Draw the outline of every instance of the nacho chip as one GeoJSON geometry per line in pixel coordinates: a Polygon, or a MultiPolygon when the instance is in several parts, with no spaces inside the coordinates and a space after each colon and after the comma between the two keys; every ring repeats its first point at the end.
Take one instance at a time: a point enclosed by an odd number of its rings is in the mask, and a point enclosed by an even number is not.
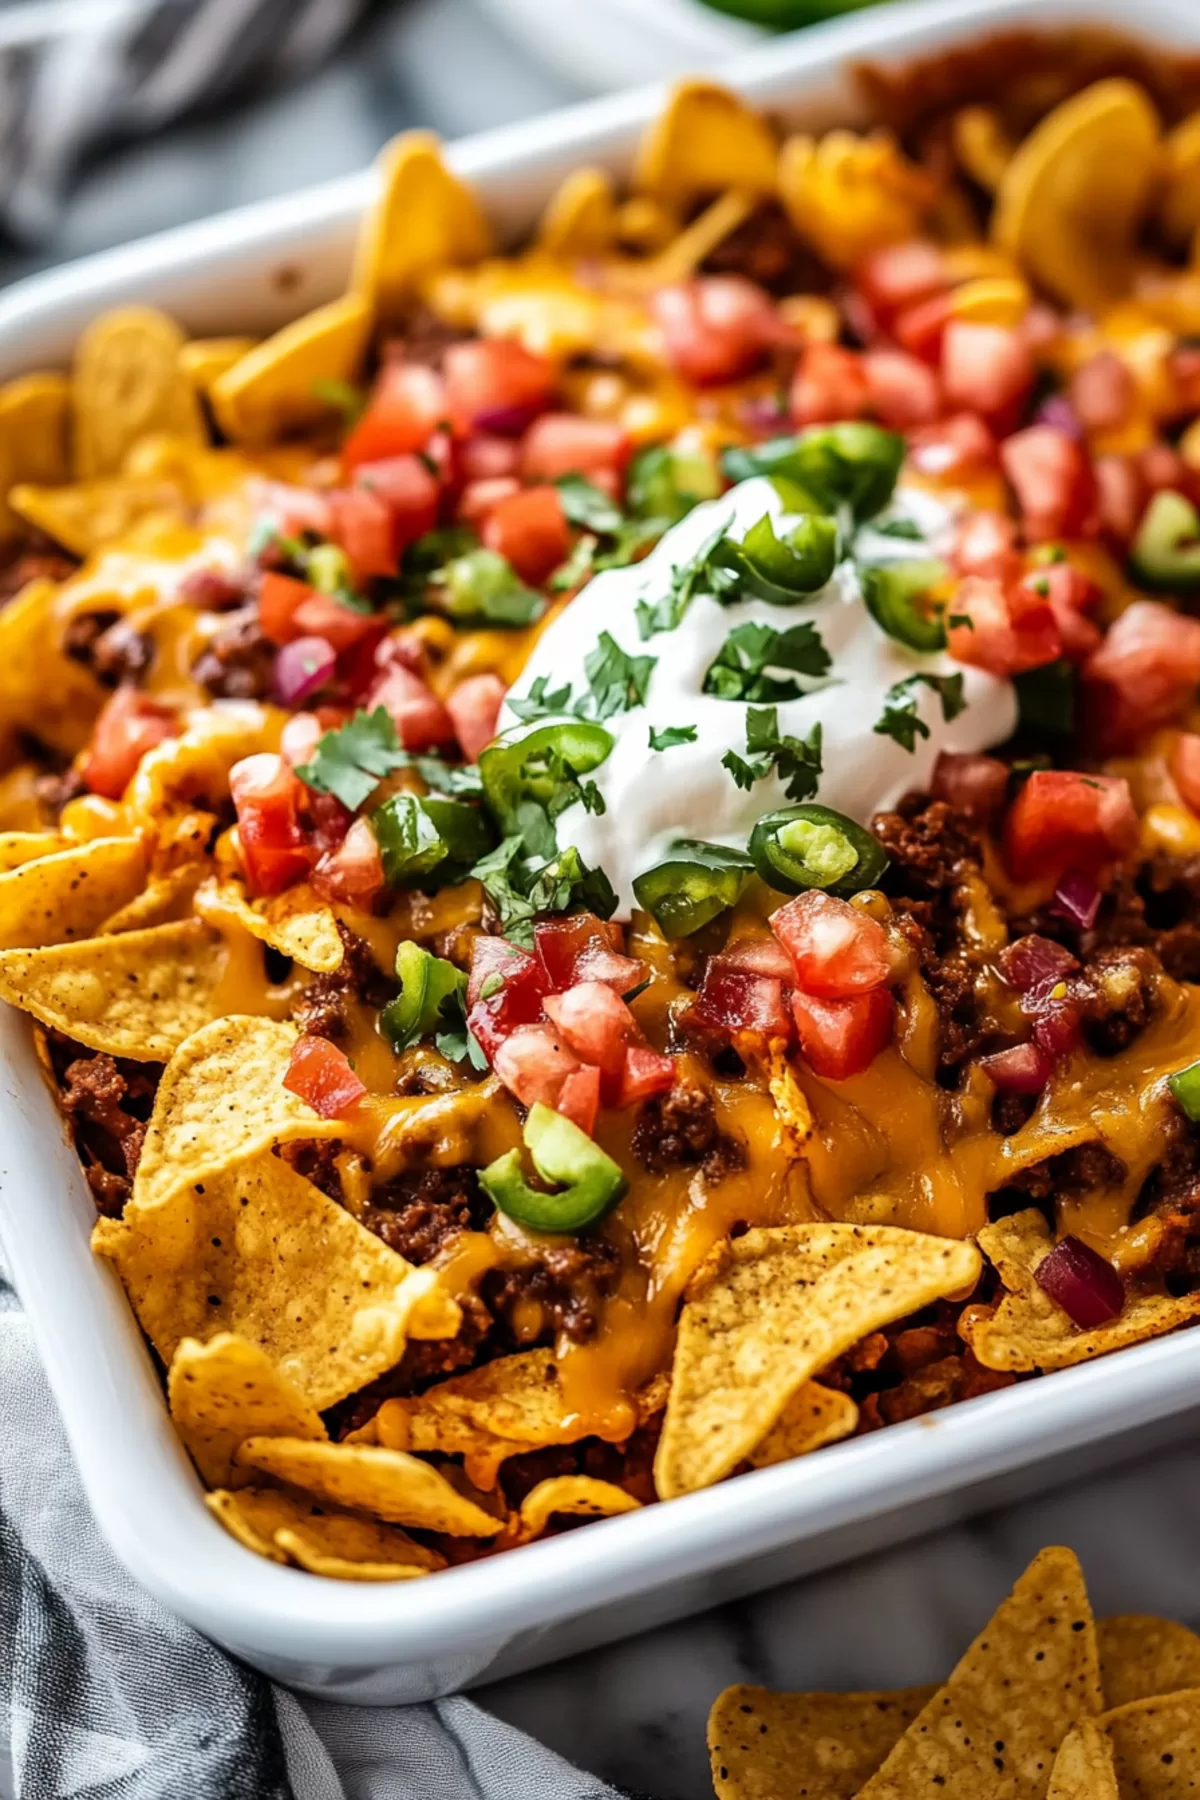
{"type": "Polygon", "coordinates": [[[1158,203],[1158,217],[1165,236],[1176,249],[1185,250],[1190,246],[1200,225],[1200,110],[1193,113],[1170,132],[1164,143],[1164,173],[1158,203]]]}
{"type": "Polygon", "coordinates": [[[0,386],[0,535],[12,535],[19,523],[6,502],[7,492],[17,483],[53,484],[68,481],[70,471],[68,460],[68,417],[70,386],[66,377],[56,373],[32,373],[0,386]]]}
{"type": "Polygon", "coordinates": [[[124,906],[142,889],[145,879],[145,854],[138,838],[94,838],[27,862],[0,875],[0,949],[36,948],[90,938],[114,911],[124,906]]]}
{"type": "Polygon", "coordinates": [[[815,1128],[811,1107],[786,1054],[781,1048],[770,1052],[768,1088],[793,1154],[800,1156],[815,1128]]]}
{"type": "Polygon", "coordinates": [[[205,1343],[189,1338],[182,1340],[172,1360],[168,1378],[168,1399],[173,1421],[203,1480],[213,1487],[231,1485],[234,1452],[242,1441],[251,1436],[284,1436],[307,1439],[325,1439],[327,1434],[320,1416],[282,1376],[259,1347],[229,1333],[223,1333],[205,1343]]]}
{"type": "Polygon", "coordinates": [[[235,919],[262,942],[312,972],[332,972],[340,967],[345,955],[334,912],[307,883],[300,883],[269,899],[250,900],[243,881],[232,879],[211,882],[197,895],[197,911],[201,917],[212,917],[209,906],[235,919]]]}
{"type": "Polygon", "coordinates": [[[179,1190],[261,1155],[276,1145],[300,1139],[337,1137],[342,1128],[337,1120],[324,1120],[281,1083],[298,1033],[294,1025],[254,1016],[233,1015],[212,1021],[185,1040],[170,1059],[158,1087],[135,1178],[131,1206],[143,1214],[165,1204],[179,1190]]]}
{"type": "Polygon", "coordinates": [[[226,956],[219,939],[199,922],[187,921],[39,949],[0,950],[0,997],[88,1047],[135,1060],[166,1061],[185,1038],[213,1019],[226,956]]]}
{"type": "Polygon", "coordinates": [[[638,149],[634,172],[634,187],[679,205],[733,188],[764,196],[775,191],[777,151],[774,138],[766,121],[729,89],[707,80],[688,80],[676,85],[662,111],[648,128],[638,149]]]}
{"type": "Polygon", "coordinates": [[[811,1795],[814,1800],[852,1800],[865,1780],[878,1769],[901,1735],[937,1690],[927,1687],[876,1693],[778,1693],[757,1686],[737,1685],[726,1689],[713,1704],[708,1721],[708,1743],[717,1800],[792,1800],[795,1795],[811,1795]]]}
{"type": "Polygon", "coordinates": [[[476,262],[489,253],[491,232],[474,193],[445,166],[436,137],[424,130],[402,133],[385,146],[378,159],[382,191],[362,226],[354,263],[351,286],[383,320],[393,317],[422,278],[440,268],[476,262]]]}
{"type": "Polygon", "coordinates": [[[110,543],[127,536],[137,524],[158,514],[181,519],[187,507],[187,497],[178,482],[161,478],[134,479],[113,477],[54,487],[23,483],[14,486],[8,498],[13,509],[22,518],[76,556],[86,558],[110,543]]]}
{"type": "Polygon", "coordinates": [[[358,379],[371,327],[371,308],[362,296],[351,294],[311,311],[253,348],[214,381],[209,397],[222,432],[236,443],[261,444],[329,421],[335,414],[320,392],[322,383],[353,383],[358,379]]]}
{"type": "Polygon", "coordinates": [[[1097,1627],[1104,1696],[1110,1709],[1184,1689],[1200,1688],[1200,1636],[1175,1621],[1140,1615],[1121,1615],[1099,1621],[1097,1627]]]}
{"type": "Polygon", "coordinates": [[[103,313],[88,326],[77,343],[73,364],[71,390],[74,460],[78,476],[85,480],[118,474],[130,448],[148,434],[163,432],[199,443],[206,437],[194,390],[178,364],[184,337],[177,325],[163,313],[149,307],[131,306],[103,313]]]}
{"type": "Polygon", "coordinates": [[[201,395],[207,396],[214,382],[254,348],[258,340],[251,337],[223,337],[191,340],[182,345],[179,354],[179,362],[182,372],[201,395]]]}
{"type": "Polygon", "coordinates": [[[307,1442],[298,1439],[252,1438],[241,1445],[237,1453],[238,1465],[255,1469],[342,1506],[358,1510],[385,1521],[460,1536],[490,1537],[500,1532],[505,1523],[456,1486],[434,1466],[408,1454],[374,1446],[307,1442]]]}
{"type": "Polygon", "coordinates": [[[978,1235],[978,1244],[996,1267],[1008,1292],[994,1312],[979,1311],[964,1315],[959,1328],[978,1360],[987,1368],[1015,1372],[1068,1368],[1123,1347],[1158,1337],[1200,1316],[1200,1291],[1183,1297],[1129,1292],[1121,1316],[1094,1330],[1081,1330],[1035,1281],[1035,1270],[1054,1246],[1050,1229],[1039,1210],[1029,1209],[985,1227],[978,1235]]]}
{"type": "Polygon", "coordinates": [[[253,1160],[176,1189],[168,1201],[148,1209],[131,1203],[121,1220],[100,1218],[93,1233],[93,1250],[115,1262],[139,1320],[164,1362],[169,1364],[183,1338],[204,1342],[229,1331],[261,1349],[311,1406],[323,1410],[396,1365],[410,1336],[452,1336],[462,1316],[431,1269],[414,1269],[338,1204],[268,1151],[253,1160]]]}
{"type": "Polygon", "coordinates": [[[0,611],[0,704],[6,723],[34,732],[44,745],[72,756],[89,742],[93,722],[106,698],[105,691],[83,664],[62,654],[61,626],[54,610],[59,588],[52,580],[33,580],[0,611]]]}
{"type": "Polygon", "coordinates": [[[809,1380],[789,1401],[773,1427],[747,1459],[753,1468],[763,1468],[801,1456],[852,1435],[858,1425],[859,1409],[848,1395],[809,1380]]]}
{"type": "Polygon", "coordinates": [[[972,1287],[982,1262],[972,1245],[889,1227],[811,1224],[753,1230],[730,1244],[705,1285],[686,1302],[681,1318],[665,1422],[654,1467],[658,1495],[669,1498],[719,1481],[760,1444],[803,1384],[870,1332],[944,1296],[972,1287]]]}
{"type": "Polygon", "coordinates": [[[1200,1689],[1193,1689],[1140,1701],[1105,1714],[1099,1722],[1107,1729],[1113,1744],[1118,1787],[1123,1800],[1173,1800],[1196,1795],[1200,1773],[1200,1689]]]}
{"type": "Polygon", "coordinates": [[[521,1503],[517,1524],[516,1541],[526,1542],[541,1535],[554,1515],[577,1515],[597,1518],[615,1516],[641,1508],[641,1503],[623,1489],[613,1484],[587,1476],[565,1476],[546,1479],[536,1485],[521,1503]]]}
{"type": "Polygon", "coordinates": [[[928,174],[906,158],[891,135],[882,131],[864,135],[837,129],[819,138],[800,133],[785,142],[779,160],[779,196],[794,225],[834,268],[849,269],[872,251],[919,234],[924,217],[936,196],[928,174]]]}
{"type": "Polygon", "coordinates": [[[0,872],[7,873],[33,860],[51,855],[67,847],[69,842],[61,833],[48,831],[15,831],[0,832],[0,872]]]}
{"type": "Polygon", "coordinates": [[[443,1556],[415,1542],[402,1530],[325,1507],[302,1496],[271,1488],[244,1488],[236,1492],[221,1490],[206,1495],[206,1502],[216,1518],[245,1547],[278,1563],[292,1562],[309,1572],[346,1579],[373,1580],[409,1579],[446,1566],[443,1556]]]}
{"type": "Polygon", "coordinates": [[[935,1696],[925,1705],[874,1776],[863,1786],[858,1800],[907,1800],[907,1796],[937,1792],[1010,1800],[1044,1800],[1048,1768],[1071,1725],[1099,1713],[1102,1704],[1095,1630],[1082,1571],[1072,1550],[1049,1547],[1036,1557],[935,1696]]]}
{"type": "Polygon", "coordinates": [[[1063,1741],[1055,1761],[1046,1800],[1120,1800],[1114,1768],[1112,1739],[1093,1721],[1083,1721],[1074,1726],[1063,1741]]]}
{"type": "Polygon", "coordinates": [[[617,234],[617,210],[612,176],[605,169],[584,167],[572,171],[564,180],[549,201],[537,229],[537,244],[548,254],[565,260],[602,255],[611,250],[617,234]]]}
{"type": "Polygon", "coordinates": [[[184,864],[164,874],[152,876],[141,893],[103,921],[100,932],[108,934],[147,929],[153,926],[186,920],[193,916],[193,898],[197,888],[208,872],[208,865],[200,863],[184,864]]]}

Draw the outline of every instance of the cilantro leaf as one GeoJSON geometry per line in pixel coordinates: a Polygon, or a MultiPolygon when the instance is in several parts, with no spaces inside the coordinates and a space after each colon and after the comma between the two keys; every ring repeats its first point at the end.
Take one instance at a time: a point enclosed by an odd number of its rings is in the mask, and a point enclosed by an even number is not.
{"type": "Polygon", "coordinates": [[[622,511],[603,491],[580,474],[572,473],[559,477],[555,483],[563,513],[569,522],[587,531],[603,535],[616,533],[625,521],[622,511]]]}
{"type": "Polygon", "coordinates": [[[470,871],[481,883],[497,915],[505,937],[524,948],[533,946],[533,920],[538,914],[562,912],[581,905],[605,919],[616,909],[617,898],[602,870],[590,870],[573,846],[549,858],[527,855],[524,836],[509,836],[470,871]]]}
{"type": "Polygon", "coordinates": [[[940,697],[943,719],[948,723],[960,715],[965,708],[964,679],[961,673],[946,675],[917,672],[893,684],[886,694],[884,711],[874,728],[875,733],[890,736],[909,753],[914,753],[917,737],[929,738],[929,726],[920,717],[917,710],[919,699],[918,688],[925,685],[940,697]]]}
{"type": "Polygon", "coordinates": [[[449,796],[480,797],[483,791],[477,767],[471,764],[451,765],[435,755],[410,753],[401,745],[392,719],[381,705],[371,712],[360,709],[343,727],[325,732],[318,741],[311,761],[296,768],[296,773],[310,788],[333,795],[354,812],[361,807],[385,776],[403,768],[412,768],[433,792],[449,796]]]}
{"type": "Polygon", "coordinates": [[[709,578],[709,563],[713,552],[725,536],[730,520],[726,518],[701,545],[690,560],[673,568],[668,595],[653,604],[639,599],[636,609],[640,638],[644,642],[654,635],[675,629],[681,622],[697,593],[703,591],[709,578]]]}
{"type": "Polygon", "coordinates": [[[814,625],[805,621],[782,631],[755,621],[734,627],[704,678],[703,690],[720,698],[764,703],[795,699],[805,691],[797,681],[772,671],[789,671],[816,679],[826,675],[832,662],[814,625]]]}
{"type": "Polygon", "coordinates": [[[566,558],[551,575],[549,585],[553,592],[564,592],[579,587],[590,578],[595,568],[598,540],[595,535],[585,532],[578,537],[566,558]]]}
{"type": "Polygon", "coordinates": [[[572,709],[571,687],[569,683],[549,691],[547,675],[540,675],[532,682],[527,695],[517,698],[509,697],[507,703],[510,709],[521,722],[528,723],[542,717],[559,715],[572,709]]]}
{"type": "Polygon", "coordinates": [[[588,655],[584,664],[591,696],[577,703],[575,709],[582,716],[590,716],[601,722],[617,713],[644,705],[650,677],[657,661],[653,656],[630,657],[608,632],[600,633],[597,645],[588,655]]]}
{"type": "Polygon", "coordinates": [[[786,794],[795,802],[807,801],[816,793],[822,770],[822,729],[819,721],[815,722],[806,738],[779,733],[776,706],[757,707],[749,706],[746,715],[746,760],[731,750],[721,760],[739,788],[748,789],[773,772],[784,785],[786,794]]]}
{"type": "Polygon", "coordinates": [[[649,732],[649,745],[652,750],[661,751],[687,743],[694,743],[697,738],[697,729],[693,726],[685,727],[670,727],[657,730],[651,726],[649,732]]]}

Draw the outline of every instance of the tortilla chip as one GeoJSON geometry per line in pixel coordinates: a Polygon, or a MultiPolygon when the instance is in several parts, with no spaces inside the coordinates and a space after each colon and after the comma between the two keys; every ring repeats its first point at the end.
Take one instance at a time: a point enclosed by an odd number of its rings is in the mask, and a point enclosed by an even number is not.
{"type": "Polygon", "coordinates": [[[795,1458],[852,1435],[858,1425],[859,1409],[848,1395],[809,1380],[789,1401],[773,1427],[747,1459],[754,1468],[766,1467],[795,1458]]]}
{"type": "Polygon", "coordinates": [[[680,205],[733,188],[764,195],[774,192],[776,184],[777,147],[767,122],[730,90],[707,80],[690,80],[676,84],[664,109],[648,128],[638,149],[634,174],[635,187],[680,205]]]}
{"type": "Polygon", "coordinates": [[[1074,1366],[1123,1347],[1156,1338],[1200,1316],[1200,1291],[1179,1298],[1129,1291],[1122,1314],[1104,1326],[1082,1331],[1034,1280],[1036,1269],[1053,1247],[1051,1230],[1039,1210],[1029,1209],[989,1225],[978,1233],[978,1244],[997,1269],[1008,1293],[993,1312],[978,1310],[964,1315],[959,1328],[980,1363],[991,1369],[1014,1372],[1047,1371],[1074,1366]]]}
{"type": "Polygon", "coordinates": [[[1191,1688],[1200,1688],[1200,1636],[1177,1622],[1150,1616],[1122,1615],[1099,1621],[1097,1626],[1103,1690],[1108,1707],[1114,1709],[1138,1701],[1191,1688]]]}
{"type": "Polygon", "coordinates": [[[149,433],[166,433],[200,443],[206,436],[194,391],[178,363],[184,337],[177,325],[163,313],[149,307],[131,306],[104,313],[92,321],[76,344],[71,385],[74,457],[77,474],[85,480],[114,475],[119,472],[129,449],[149,433]]]}
{"type": "Polygon", "coordinates": [[[0,874],[0,949],[36,948],[91,938],[116,909],[124,906],[142,889],[145,879],[145,854],[138,838],[98,838],[60,849],[0,874]]]}
{"type": "Polygon", "coordinates": [[[203,917],[206,900],[210,900],[218,910],[232,916],[255,937],[312,972],[332,972],[341,966],[345,952],[334,912],[307,883],[301,883],[269,899],[250,900],[243,882],[232,879],[210,882],[198,897],[198,909],[203,917]]]}
{"type": "Polygon", "coordinates": [[[158,1087],[135,1179],[130,1205],[143,1214],[167,1203],[177,1191],[256,1157],[276,1145],[300,1139],[337,1137],[342,1129],[338,1120],[325,1120],[281,1083],[298,1033],[296,1026],[256,1016],[233,1015],[212,1021],[181,1044],[169,1061],[158,1087]]]}
{"type": "Polygon", "coordinates": [[[254,347],[213,382],[210,398],[221,430],[236,443],[259,444],[314,427],[336,416],[328,401],[320,397],[321,383],[354,383],[359,375],[371,327],[371,308],[363,297],[351,294],[313,310],[254,347]]]}
{"type": "Polygon", "coordinates": [[[537,244],[548,254],[564,260],[602,255],[611,250],[617,233],[617,211],[613,181],[609,172],[600,168],[584,167],[571,171],[550,199],[537,229],[537,244]]]}
{"type": "Polygon", "coordinates": [[[171,1362],[168,1379],[168,1398],[173,1421],[202,1478],[210,1486],[230,1485],[235,1448],[248,1437],[261,1435],[324,1439],[328,1436],[319,1414],[292,1388],[258,1346],[225,1332],[205,1343],[189,1338],[182,1340],[171,1362]]]}
{"type": "Polygon", "coordinates": [[[0,708],[7,723],[35,733],[41,743],[72,756],[88,743],[94,720],[106,698],[105,691],[81,663],[62,654],[61,629],[55,609],[59,586],[50,580],[34,580],[0,610],[0,708]]]}
{"type": "Polygon", "coordinates": [[[0,872],[6,873],[19,868],[31,861],[51,855],[68,847],[71,842],[59,832],[15,830],[0,832],[0,872]]]}
{"type": "Polygon", "coordinates": [[[1105,1714],[1099,1722],[1106,1728],[1113,1743],[1118,1789],[1125,1800],[1173,1800],[1195,1795],[1200,1777],[1200,1689],[1193,1689],[1140,1701],[1105,1714]]]}
{"type": "Polygon", "coordinates": [[[1072,1550],[1048,1547],[1036,1557],[943,1686],[923,1708],[876,1773],[861,1789],[859,1800],[907,1800],[907,1796],[935,1792],[1000,1800],[1042,1800],[1055,1753],[1072,1724],[1099,1713],[1102,1703],[1095,1629],[1081,1568],[1072,1550]]]}
{"type": "Polygon", "coordinates": [[[385,146],[378,159],[382,192],[363,223],[355,257],[351,286],[384,320],[393,317],[422,278],[440,268],[478,261],[488,253],[492,234],[474,193],[445,167],[436,137],[424,130],[402,133],[385,146]]]}
{"type": "Polygon", "coordinates": [[[544,1479],[521,1502],[514,1541],[525,1543],[541,1535],[554,1515],[576,1515],[596,1518],[613,1516],[641,1509],[641,1503],[623,1489],[611,1483],[587,1476],[563,1476],[544,1479]]]}
{"type": "Polygon", "coordinates": [[[18,527],[18,521],[5,501],[9,489],[18,482],[54,484],[69,480],[67,429],[70,387],[67,377],[56,373],[31,373],[0,386],[0,535],[11,535],[18,527]]]}
{"type": "Polygon", "coordinates": [[[778,177],[781,200],[794,226],[834,268],[848,270],[873,251],[920,234],[925,217],[938,191],[926,170],[909,160],[888,131],[874,131],[865,135],[839,128],[818,137],[802,133],[789,138],[780,153],[778,177]]]}
{"type": "Polygon", "coordinates": [[[784,1050],[775,1050],[770,1055],[768,1084],[770,1094],[793,1155],[800,1156],[815,1128],[811,1107],[784,1050]]]}
{"type": "Polygon", "coordinates": [[[108,934],[147,929],[153,926],[187,920],[193,916],[193,900],[197,888],[208,872],[208,864],[192,863],[150,878],[142,892],[106,919],[99,929],[102,934],[108,934]]]}
{"type": "Polygon", "coordinates": [[[226,955],[219,939],[199,922],[188,921],[43,948],[0,951],[0,997],[88,1047],[137,1060],[165,1062],[187,1037],[213,1018],[226,955]]]}
{"type": "Polygon", "coordinates": [[[1104,1730],[1093,1721],[1083,1721],[1073,1727],[1064,1739],[1056,1757],[1046,1800],[1120,1800],[1114,1769],[1112,1741],[1104,1730]]]}
{"type": "Polygon", "coordinates": [[[15,513],[73,554],[83,559],[130,533],[142,521],[160,513],[174,519],[182,518],[188,505],[187,496],[176,481],[159,478],[110,477],[56,487],[19,483],[10,491],[9,500],[15,513]]]}
{"type": "Polygon", "coordinates": [[[416,1543],[402,1530],[325,1507],[309,1499],[274,1488],[244,1488],[237,1492],[219,1490],[206,1495],[206,1502],[216,1518],[245,1547],[278,1563],[292,1562],[309,1572],[347,1579],[372,1580],[410,1579],[445,1566],[445,1559],[435,1551],[416,1543]]]}
{"type": "Polygon", "coordinates": [[[182,372],[200,394],[206,396],[215,381],[254,348],[258,340],[251,337],[226,337],[191,340],[182,345],[179,354],[179,362],[182,372]]]}
{"type": "Polygon", "coordinates": [[[760,1445],[802,1385],[866,1335],[946,1295],[971,1289],[982,1263],[973,1245],[889,1227],[836,1224],[806,1224],[753,1230],[728,1245],[701,1290],[688,1299],[681,1316],[666,1417],[654,1468],[659,1497],[668,1498],[717,1482],[760,1445]]]}
{"type": "Polygon", "coordinates": [[[410,1455],[380,1447],[357,1444],[307,1442],[297,1439],[258,1437],[244,1442],[237,1451],[237,1462],[312,1493],[332,1503],[364,1512],[385,1521],[460,1536],[491,1537],[502,1531],[505,1520],[490,1513],[433,1466],[410,1455]]]}
{"type": "Polygon", "coordinates": [[[456,1331],[462,1315],[431,1269],[415,1269],[335,1202],[269,1151],[250,1161],[177,1187],[167,1202],[147,1209],[131,1202],[121,1220],[101,1218],[93,1231],[93,1250],[114,1260],[143,1329],[167,1365],[185,1337],[206,1342],[229,1331],[261,1349],[311,1406],[323,1410],[396,1365],[410,1336],[448,1337],[456,1331]]]}
{"type": "Polygon", "coordinates": [[[933,1686],[875,1693],[778,1693],[757,1686],[737,1685],[726,1689],[714,1702],[708,1719],[708,1743],[717,1800],[794,1800],[794,1796],[809,1795],[815,1800],[852,1800],[865,1780],[878,1769],[898,1739],[937,1690],[933,1686]]]}

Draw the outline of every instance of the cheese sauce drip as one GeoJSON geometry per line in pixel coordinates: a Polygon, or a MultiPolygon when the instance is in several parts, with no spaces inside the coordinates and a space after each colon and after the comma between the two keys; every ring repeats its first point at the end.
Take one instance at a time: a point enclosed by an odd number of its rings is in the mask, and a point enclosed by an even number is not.
{"type": "MultiPolygon", "coordinates": [[[[862,822],[928,782],[939,751],[976,752],[1003,742],[1016,726],[1016,702],[1011,682],[955,663],[945,653],[917,654],[886,634],[866,612],[855,562],[844,558],[824,588],[789,607],[754,598],[727,604],[697,593],[677,626],[641,641],[637,604],[654,605],[669,596],[673,570],[691,561],[723,523],[738,541],[755,522],[769,514],[781,536],[797,522],[770,481],[757,477],[692,510],[640,564],[601,573],[544,629],[513,692],[520,699],[540,677],[551,692],[569,681],[575,701],[589,692],[585,661],[606,631],[629,656],[653,656],[645,703],[603,721],[616,741],[593,778],[605,805],[601,814],[576,803],[558,818],[559,844],[576,846],[588,865],[603,868],[618,894],[622,917],[632,909],[634,877],[662,860],[673,840],[683,835],[742,849],[759,817],[790,802],[785,783],[773,772],[744,791],[721,762],[727,751],[746,757],[747,704],[704,692],[705,678],[735,628],[754,622],[781,631],[805,621],[816,629],[831,660],[827,677],[800,682],[812,690],[777,705],[779,732],[804,739],[819,722],[822,734],[822,771],[815,798],[862,822]],[[963,709],[948,722],[938,693],[923,684],[912,690],[928,736],[917,735],[912,753],[876,729],[895,685],[918,673],[963,678],[963,709]],[[650,745],[650,729],[693,728],[694,739],[656,752],[650,745]]],[[[929,539],[945,527],[951,512],[929,494],[901,489],[896,501],[929,539]]],[[[891,542],[890,556],[929,556],[923,544],[891,542]]],[[[507,706],[500,725],[516,722],[507,706]]]]}

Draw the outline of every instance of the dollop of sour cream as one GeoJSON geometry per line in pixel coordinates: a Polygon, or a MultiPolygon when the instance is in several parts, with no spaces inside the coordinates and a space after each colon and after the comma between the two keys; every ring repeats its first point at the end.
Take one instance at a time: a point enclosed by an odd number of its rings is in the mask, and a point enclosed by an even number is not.
{"type": "MultiPolygon", "coordinates": [[[[575,846],[588,865],[603,869],[617,893],[621,917],[633,908],[633,879],[665,858],[673,841],[684,836],[744,849],[753,826],[764,813],[793,803],[774,771],[745,791],[721,762],[727,751],[746,757],[746,703],[704,693],[704,679],[734,627],[754,620],[781,631],[805,619],[816,628],[832,661],[827,675],[806,694],[777,704],[779,733],[805,738],[818,720],[822,728],[822,772],[814,799],[861,822],[928,782],[939,752],[978,752],[1004,741],[1016,726],[1016,700],[1011,682],[954,662],[946,653],[917,654],[887,635],[866,612],[855,562],[843,559],[824,588],[790,607],[752,598],[725,605],[706,593],[697,593],[677,627],[641,640],[637,616],[638,601],[653,605],[669,595],[673,569],[692,560],[722,523],[736,541],[767,513],[781,536],[796,523],[771,481],[756,477],[688,513],[641,563],[597,574],[543,633],[512,695],[523,697],[540,676],[551,690],[570,682],[575,698],[589,691],[584,661],[607,631],[629,656],[654,656],[644,704],[605,719],[614,747],[592,776],[606,804],[601,814],[573,804],[555,822],[559,844],[575,846]],[[914,690],[928,737],[917,736],[912,751],[875,729],[894,685],[917,673],[963,676],[963,709],[947,722],[938,692],[921,684],[914,690]],[[694,727],[695,739],[656,752],[649,732],[694,727]]],[[[923,556],[951,519],[950,510],[928,493],[901,488],[892,507],[916,523],[927,543],[891,542],[893,557],[923,556]]],[[[500,719],[501,730],[517,722],[506,704],[500,719]]]]}

